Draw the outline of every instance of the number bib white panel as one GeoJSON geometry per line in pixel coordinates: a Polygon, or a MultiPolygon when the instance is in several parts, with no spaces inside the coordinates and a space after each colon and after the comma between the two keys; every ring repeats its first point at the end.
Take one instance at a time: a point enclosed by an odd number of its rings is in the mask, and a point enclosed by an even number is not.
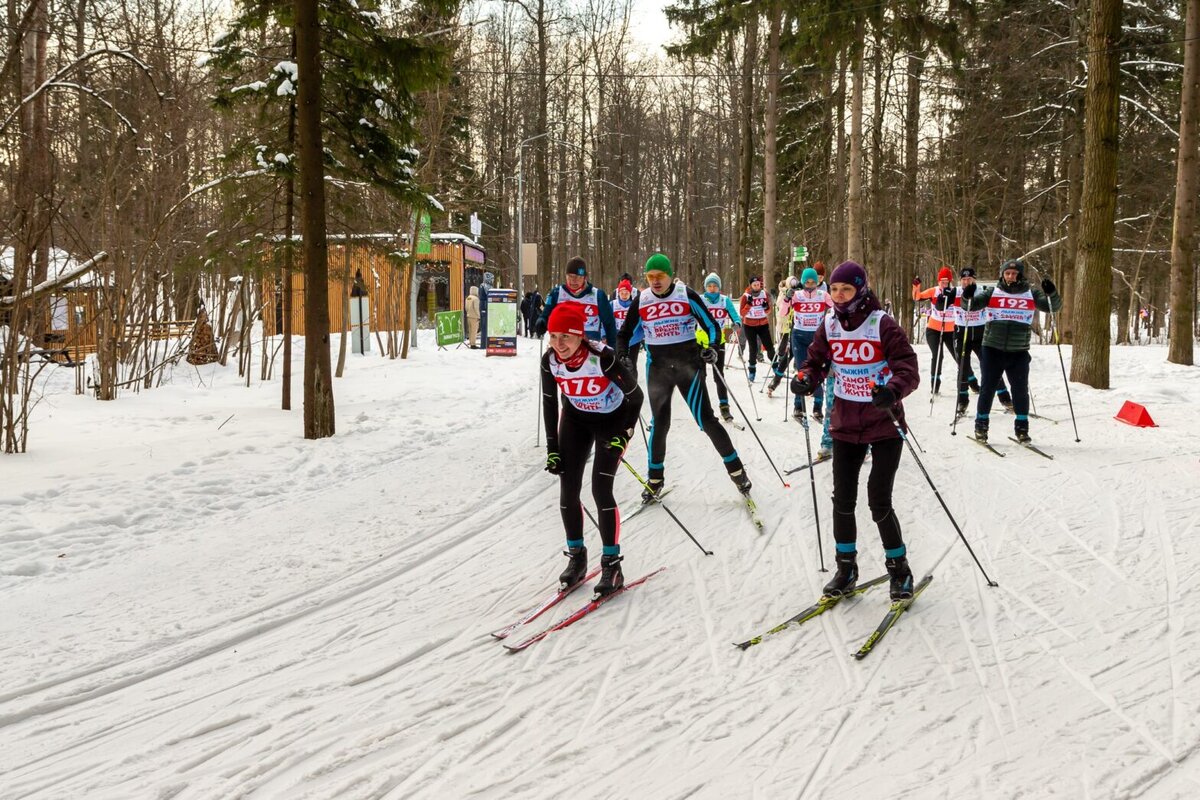
{"type": "Polygon", "coordinates": [[[986,321],[999,321],[1014,322],[1026,325],[1032,325],[1036,310],[1035,302],[1031,290],[1027,289],[1023,294],[1013,294],[1003,291],[997,286],[994,290],[987,307],[986,321]]]}
{"type": "Polygon", "coordinates": [[[940,295],[936,295],[930,299],[931,305],[929,313],[929,319],[941,323],[950,323],[955,321],[956,311],[952,305],[944,309],[940,307],[944,302],[940,295]]]}
{"type": "Polygon", "coordinates": [[[617,324],[618,329],[622,326],[627,316],[628,310],[632,301],[622,301],[618,298],[614,297],[611,302],[614,318],[617,324]]]}
{"type": "Polygon", "coordinates": [[[727,296],[719,294],[716,301],[710,301],[705,293],[701,295],[707,311],[712,319],[717,323],[718,326],[723,328],[732,326],[732,321],[727,308],[727,296]]]}
{"type": "Polygon", "coordinates": [[[828,294],[820,289],[815,289],[812,297],[804,296],[798,292],[794,294],[791,303],[794,316],[792,328],[808,332],[815,332],[820,326],[824,315],[829,306],[828,294]]]}
{"type": "Polygon", "coordinates": [[[552,353],[550,357],[550,369],[564,397],[579,411],[590,413],[610,413],[620,407],[624,399],[624,395],[621,389],[604,375],[598,354],[590,354],[579,370],[571,371],[552,353]]]}
{"type": "Polygon", "coordinates": [[[968,311],[964,311],[962,299],[962,291],[960,287],[957,291],[954,306],[954,321],[957,326],[966,327],[977,327],[986,323],[985,314],[985,309],[977,309],[968,311]]]}
{"type": "Polygon", "coordinates": [[[837,398],[855,402],[870,402],[872,384],[886,384],[892,374],[883,355],[880,332],[881,321],[885,315],[883,311],[877,310],[872,312],[860,327],[853,331],[845,331],[839,321],[832,314],[826,318],[825,325],[831,351],[832,370],[834,375],[834,393],[837,398]]]}
{"type": "Polygon", "coordinates": [[[589,338],[598,338],[601,333],[601,325],[598,310],[598,291],[595,286],[587,293],[581,297],[574,297],[566,290],[565,285],[560,285],[557,303],[576,303],[582,305],[586,316],[585,331],[589,338]]]}
{"type": "Polygon", "coordinates": [[[696,321],[692,314],[686,286],[682,284],[675,284],[671,294],[663,298],[657,297],[649,287],[640,292],[638,312],[644,332],[644,338],[647,345],[666,345],[691,341],[695,341],[696,321]]]}
{"type": "Polygon", "coordinates": [[[745,317],[748,319],[766,319],[768,315],[767,306],[769,299],[765,293],[762,293],[757,296],[747,295],[748,308],[745,317]]]}

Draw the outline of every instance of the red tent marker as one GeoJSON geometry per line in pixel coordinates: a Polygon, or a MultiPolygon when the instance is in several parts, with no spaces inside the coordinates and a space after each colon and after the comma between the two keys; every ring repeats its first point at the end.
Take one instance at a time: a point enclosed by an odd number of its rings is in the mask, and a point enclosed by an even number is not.
{"type": "Polygon", "coordinates": [[[1126,400],[1115,419],[1137,427],[1158,427],[1156,423],[1153,421],[1145,407],[1137,403],[1126,400]]]}

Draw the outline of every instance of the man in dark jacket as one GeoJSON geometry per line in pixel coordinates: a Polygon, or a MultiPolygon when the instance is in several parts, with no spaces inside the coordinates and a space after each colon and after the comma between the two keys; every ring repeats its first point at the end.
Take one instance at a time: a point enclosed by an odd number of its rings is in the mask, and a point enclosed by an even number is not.
{"type": "Polygon", "coordinates": [[[1028,380],[1032,326],[1036,311],[1048,312],[1060,310],[1062,302],[1052,281],[1043,278],[1040,288],[1030,286],[1024,275],[1026,265],[1019,259],[1012,259],[1002,265],[998,285],[979,291],[974,283],[962,289],[962,302],[967,311],[985,309],[985,326],[982,345],[980,390],[975,427],[975,439],[987,442],[992,402],[1003,376],[1007,377],[1016,418],[1014,424],[1015,437],[1018,442],[1029,443],[1029,395],[1028,380]]]}
{"type": "Polygon", "coordinates": [[[603,339],[611,346],[615,346],[617,339],[617,329],[610,302],[605,292],[591,284],[587,277],[587,265],[581,257],[575,256],[567,262],[564,283],[551,290],[544,307],[538,318],[535,331],[538,337],[544,336],[550,314],[558,303],[571,302],[583,305],[587,320],[586,331],[587,338],[594,341],[603,339]]]}

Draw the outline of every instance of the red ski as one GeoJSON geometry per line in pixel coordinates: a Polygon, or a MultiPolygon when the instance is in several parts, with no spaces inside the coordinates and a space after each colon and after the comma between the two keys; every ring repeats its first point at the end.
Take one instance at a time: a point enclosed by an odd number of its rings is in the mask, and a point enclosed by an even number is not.
{"type": "Polygon", "coordinates": [[[518,652],[541,640],[551,633],[566,628],[592,612],[608,601],[618,596],[624,592],[643,583],[655,575],[665,570],[665,566],[626,584],[616,591],[603,597],[594,599],[561,621],[549,628],[516,644],[505,644],[504,647],[511,652],[518,652]]]}
{"type": "Polygon", "coordinates": [[[536,619],[545,612],[558,604],[582,584],[596,577],[602,569],[598,566],[593,569],[579,582],[565,589],[561,589],[524,615],[515,622],[501,629],[491,633],[495,639],[503,639],[512,634],[515,630],[536,619]]]}

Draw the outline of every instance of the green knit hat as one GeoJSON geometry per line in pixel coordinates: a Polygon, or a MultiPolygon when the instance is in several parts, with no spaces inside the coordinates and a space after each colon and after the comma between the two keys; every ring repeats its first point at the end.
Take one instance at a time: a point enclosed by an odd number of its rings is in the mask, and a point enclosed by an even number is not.
{"type": "Polygon", "coordinates": [[[674,277],[674,271],[673,266],[669,258],[661,253],[655,253],[647,259],[644,269],[644,274],[653,271],[658,271],[666,273],[669,277],[674,277]]]}

